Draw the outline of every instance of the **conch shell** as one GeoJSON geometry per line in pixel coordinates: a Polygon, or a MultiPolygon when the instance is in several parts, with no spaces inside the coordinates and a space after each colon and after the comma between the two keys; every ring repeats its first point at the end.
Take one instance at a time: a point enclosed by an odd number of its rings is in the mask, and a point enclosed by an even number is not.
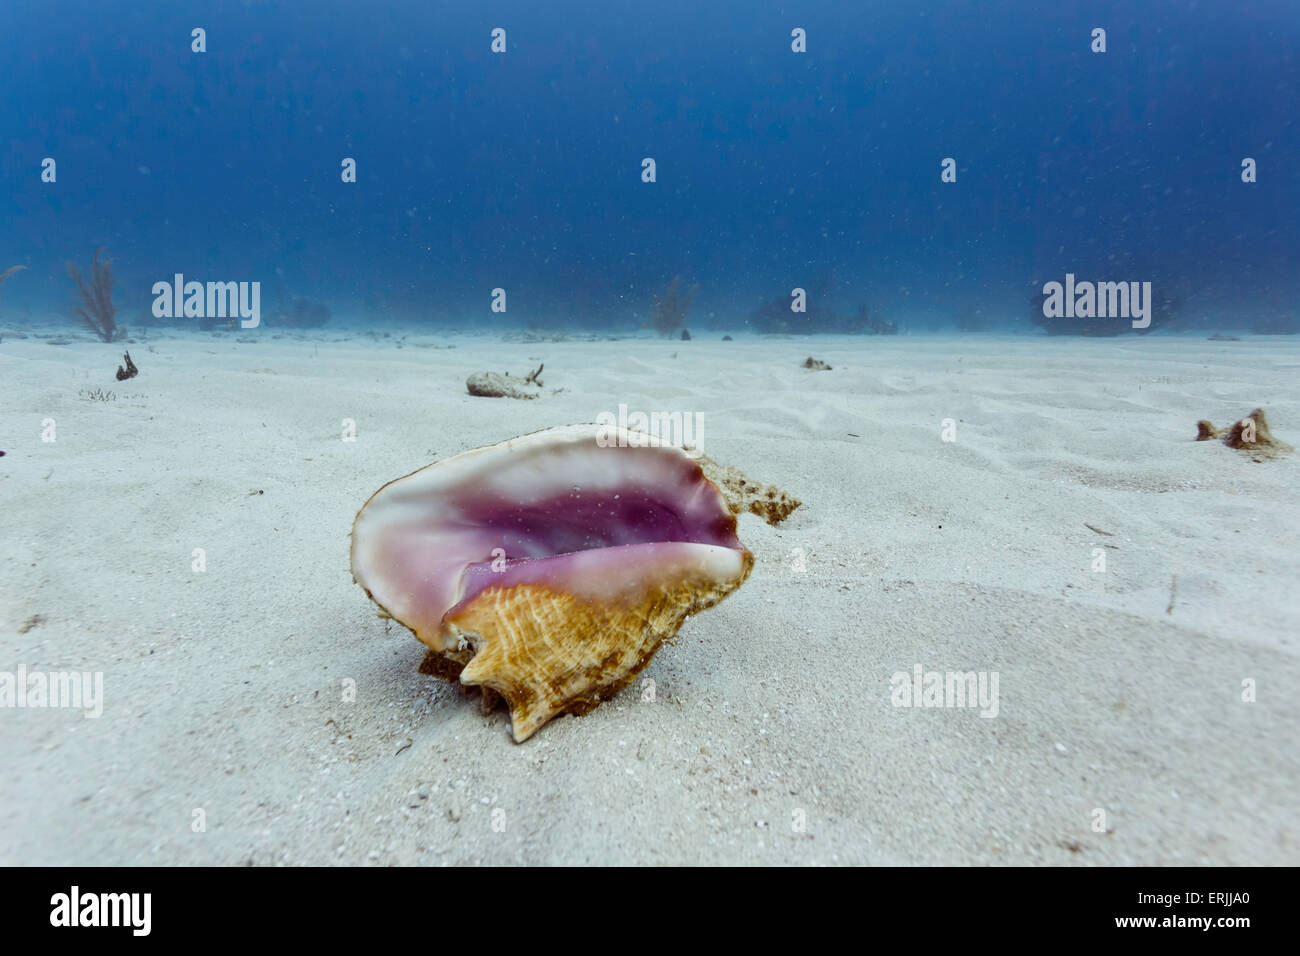
{"type": "MultiPolygon", "coordinates": [[[[744,583],[754,558],[738,539],[735,512],[744,507],[762,513],[749,499],[734,504],[684,449],[617,426],[589,424],[552,428],[443,460],[381,487],[359,511],[352,530],[352,572],[369,596],[441,658],[428,670],[497,693],[509,703],[514,739],[521,742],[559,712],[586,713],[632,680],[690,615],[714,605],[744,583]]],[[[769,488],[763,503],[784,502],[782,518],[799,503],[769,488]]]]}

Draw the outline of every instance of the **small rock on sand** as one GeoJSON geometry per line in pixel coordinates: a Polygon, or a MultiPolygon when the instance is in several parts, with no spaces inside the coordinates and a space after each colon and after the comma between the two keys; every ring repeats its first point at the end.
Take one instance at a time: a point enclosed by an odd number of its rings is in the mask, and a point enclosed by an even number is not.
{"type": "Polygon", "coordinates": [[[482,397],[505,397],[519,399],[535,399],[541,395],[540,387],[509,375],[492,372],[476,372],[467,379],[466,384],[469,394],[482,397]]]}

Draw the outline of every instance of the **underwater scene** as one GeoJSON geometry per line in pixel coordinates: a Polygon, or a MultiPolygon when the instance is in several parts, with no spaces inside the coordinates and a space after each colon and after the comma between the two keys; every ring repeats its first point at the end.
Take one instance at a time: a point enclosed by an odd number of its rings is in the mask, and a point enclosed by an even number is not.
{"type": "Polygon", "coordinates": [[[0,864],[12,866],[801,865],[1245,866],[1300,863],[1300,194],[1300,8],[1285,2],[709,2],[71,2],[0,9],[0,864]]]}

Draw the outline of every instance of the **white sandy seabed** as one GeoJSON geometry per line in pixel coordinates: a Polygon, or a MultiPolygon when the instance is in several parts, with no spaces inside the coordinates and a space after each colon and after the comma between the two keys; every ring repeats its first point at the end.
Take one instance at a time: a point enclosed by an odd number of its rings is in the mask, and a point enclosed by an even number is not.
{"type": "Polygon", "coordinates": [[[1300,454],[1261,464],[1216,442],[1193,442],[1197,418],[1223,425],[1262,404],[1278,437],[1300,446],[1300,342],[1279,337],[1226,342],[1171,336],[1090,340],[995,336],[579,341],[518,343],[465,335],[377,336],[329,331],[313,338],[154,333],[129,345],[141,376],[113,381],[122,348],[78,339],[64,346],[6,336],[0,346],[0,671],[103,673],[102,715],[35,707],[0,709],[0,863],[128,864],[793,863],[1279,864],[1300,862],[1300,454]],[[740,535],[757,557],[752,578],[721,606],[693,618],[632,686],[585,718],[559,717],[521,746],[510,741],[505,711],[482,714],[475,698],[417,671],[423,648],[400,625],[383,619],[349,574],[348,532],[356,510],[381,484],[439,458],[551,425],[590,420],[625,403],[631,411],[702,412],[704,451],[806,502],[778,529],[743,515],[740,535]],[[893,676],[921,671],[996,674],[998,707],[900,707],[893,676]],[[482,368],[524,374],[544,361],[545,399],[527,402],[469,397],[464,379],[482,368]],[[810,352],[834,366],[826,373],[798,367],[810,352]],[[82,397],[96,387],[116,394],[106,403],[82,397]]]}

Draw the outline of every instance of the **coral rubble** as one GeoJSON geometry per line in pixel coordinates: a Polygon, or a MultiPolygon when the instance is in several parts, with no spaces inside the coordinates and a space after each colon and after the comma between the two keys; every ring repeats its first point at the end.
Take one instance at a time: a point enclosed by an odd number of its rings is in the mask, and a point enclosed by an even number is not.
{"type": "Polygon", "coordinates": [[[542,383],[538,377],[542,369],[540,368],[525,378],[515,378],[506,373],[483,371],[472,374],[466,381],[468,394],[480,397],[503,397],[528,400],[540,397],[542,383]]]}
{"type": "Polygon", "coordinates": [[[124,355],[125,366],[118,365],[116,376],[116,380],[121,381],[135,377],[140,372],[133,362],[128,351],[124,355]]]}
{"type": "Polygon", "coordinates": [[[1256,461],[1275,458],[1294,451],[1294,447],[1272,436],[1263,408],[1257,408],[1247,416],[1220,430],[1207,420],[1197,421],[1197,441],[1220,440],[1229,447],[1246,453],[1256,461]]]}
{"type": "Polygon", "coordinates": [[[292,328],[317,328],[322,327],[330,320],[331,314],[329,308],[319,301],[303,298],[293,299],[289,308],[281,312],[273,321],[274,326],[292,328]]]}

